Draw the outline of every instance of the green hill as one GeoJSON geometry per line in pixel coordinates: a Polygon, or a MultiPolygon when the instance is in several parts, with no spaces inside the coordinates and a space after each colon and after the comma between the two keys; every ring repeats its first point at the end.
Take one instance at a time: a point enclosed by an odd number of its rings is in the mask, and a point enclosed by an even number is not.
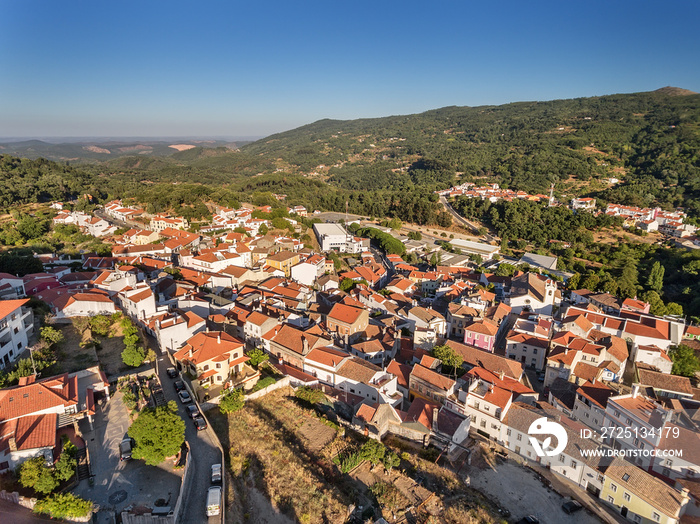
{"type": "Polygon", "coordinates": [[[699,213],[700,166],[697,153],[700,148],[700,95],[676,88],[663,88],[655,92],[615,95],[544,102],[522,102],[497,106],[467,107],[448,107],[414,115],[346,121],[323,120],[243,146],[242,152],[273,159],[280,168],[317,177],[341,188],[353,190],[389,188],[399,190],[444,188],[455,182],[484,180],[535,193],[547,192],[553,181],[559,194],[578,194],[594,192],[600,198],[609,198],[632,204],[659,203],[666,206],[688,206],[695,215],[699,213]],[[604,179],[621,178],[625,183],[609,191],[604,179]]]}

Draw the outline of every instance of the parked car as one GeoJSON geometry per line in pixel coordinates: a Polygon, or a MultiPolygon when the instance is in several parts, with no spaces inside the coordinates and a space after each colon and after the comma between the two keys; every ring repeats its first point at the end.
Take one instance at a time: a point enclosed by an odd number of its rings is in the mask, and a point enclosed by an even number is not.
{"type": "Polygon", "coordinates": [[[175,390],[178,392],[186,389],[186,387],[184,381],[180,380],[176,380],[174,383],[175,390]]]}
{"type": "Polygon", "coordinates": [[[577,501],[572,499],[566,502],[562,505],[562,509],[568,514],[570,514],[578,511],[582,508],[582,504],[577,501]]]}
{"type": "Polygon", "coordinates": [[[132,458],[133,440],[129,437],[125,437],[119,444],[120,457],[120,461],[123,460],[129,460],[132,458]]]}
{"type": "Polygon", "coordinates": [[[179,373],[176,368],[172,367],[166,369],[166,372],[169,378],[174,378],[178,377],[179,373]]]}
{"type": "Polygon", "coordinates": [[[190,405],[186,407],[186,411],[189,417],[189,418],[193,419],[198,416],[200,416],[199,410],[197,406],[195,405],[190,405]]]}
{"type": "Polygon", "coordinates": [[[206,516],[214,516],[220,514],[220,506],[221,502],[222,488],[218,486],[214,486],[209,488],[207,496],[206,511],[206,516]]]}
{"type": "Polygon", "coordinates": [[[516,523],[519,524],[539,524],[539,519],[533,515],[528,515],[516,523]]]}
{"type": "Polygon", "coordinates": [[[177,392],[180,399],[180,401],[184,404],[192,402],[192,399],[190,395],[187,391],[183,390],[177,392]]]}
{"type": "Polygon", "coordinates": [[[544,382],[545,378],[545,373],[543,372],[539,372],[537,375],[537,380],[540,382],[544,382]]]}
{"type": "Polygon", "coordinates": [[[206,421],[201,415],[197,415],[197,416],[193,418],[193,421],[198,432],[199,431],[204,430],[208,427],[206,421]]]}
{"type": "Polygon", "coordinates": [[[222,465],[220,464],[215,464],[211,466],[211,480],[212,484],[220,484],[222,480],[222,465]]]}

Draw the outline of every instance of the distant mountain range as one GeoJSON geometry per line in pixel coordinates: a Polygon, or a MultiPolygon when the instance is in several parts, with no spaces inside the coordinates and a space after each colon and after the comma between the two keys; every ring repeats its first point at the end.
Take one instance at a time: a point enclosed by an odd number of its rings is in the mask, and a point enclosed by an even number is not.
{"type": "Polygon", "coordinates": [[[99,139],[69,139],[62,142],[58,142],[33,139],[27,140],[12,140],[0,141],[0,154],[5,154],[32,159],[43,158],[56,161],[76,163],[82,162],[107,161],[116,158],[131,156],[152,156],[161,157],[170,156],[177,152],[197,148],[224,148],[235,150],[251,141],[234,141],[215,139],[180,139],[166,140],[144,139],[127,139],[121,140],[99,139]]]}

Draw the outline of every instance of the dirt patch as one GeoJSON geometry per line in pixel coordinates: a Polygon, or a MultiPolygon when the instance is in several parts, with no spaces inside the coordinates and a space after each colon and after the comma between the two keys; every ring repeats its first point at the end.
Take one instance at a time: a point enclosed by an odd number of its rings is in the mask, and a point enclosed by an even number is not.
{"type": "Polygon", "coordinates": [[[195,148],[197,146],[185,144],[176,144],[174,145],[169,145],[168,147],[175,149],[178,151],[183,151],[195,148]]]}
{"type": "Polygon", "coordinates": [[[97,353],[100,363],[108,378],[119,374],[130,368],[122,362],[121,353],[124,349],[123,337],[114,337],[101,339],[98,346],[97,353]]]}
{"type": "Polygon", "coordinates": [[[54,325],[54,327],[60,330],[64,337],[57,350],[57,361],[51,370],[52,374],[70,373],[100,364],[98,358],[94,345],[90,343],[90,335],[89,331],[82,333],[78,332],[72,324],[66,324],[64,325],[54,325]]]}
{"type": "Polygon", "coordinates": [[[336,436],[336,430],[326,425],[317,419],[307,419],[298,430],[307,450],[312,453],[317,453],[324,449],[336,436]]]}

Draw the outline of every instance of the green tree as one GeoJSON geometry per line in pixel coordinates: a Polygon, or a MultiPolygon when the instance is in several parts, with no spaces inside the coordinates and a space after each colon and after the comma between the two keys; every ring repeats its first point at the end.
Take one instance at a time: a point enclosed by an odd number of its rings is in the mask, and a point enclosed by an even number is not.
{"type": "Polygon", "coordinates": [[[264,236],[265,235],[269,232],[269,229],[267,225],[265,224],[261,224],[258,229],[258,232],[259,234],[264,236]]]}
{"type": "Polygon", "coordinates": [[[127,345],[121,354],[122,361],[127,365],[133,367],[138,367],[142,365],[145,358],[145,353],[144,348],[131,345],[127,345]]]}
{"type": "Polygon", "coordinates": [[[389,472],[395,467],[399,466],[401,458],[394,452],[389,452],[385,454],[383,461],[384,466],[389,472]]]}
{"type": "Polygon", "coordinates": [[[314,404],[321,402],[325,399],[325,394],[319,389],[312,388],[307,386],[300,386],[295,392],[295,397],[306,402],[313,405],[314,404]]]}
{"type": "Polygon", "coordinates": [[[431,353],[432,356],[440,360],[446,368],[447,367],[452,369],[455,375],[461,367],[463,362],[463,357],[456,352],[449,345],[440,345],[433,347],[431,353]]]}
{"type": "Polygon", "coordinates": [[[46,460],[42,457],[35,457],[22,463],[19,469],[19,481],[22,486],[30,488],[36,492],[42,494],[47,494],[53,491],[58,486],[59,481],[54,475],[53,470],[46,466],[46,460]]]}
{"type": "Polygon", "coordinates": [[[50,326],[45,326],[40,329],[40,338],[44,341],[50,346],[58,344],[64,340],[64,337],[62,332],[50,326]]]}
{"type": "Polygon", "coordinates": [[[674,346],[669,349],[669,355],[672,361],[673,361],[672,374],[689,377],[694,377],[696,372],[700,369],[700,361],[695,354],[694,350],[688,346],[682,345],[674,346]]]}
{"type": "Polygon", "coordinates": [[[90,318],[90,327],[93,333],[100,336],[105,336],[109,335],[110,330],[112,323],[112,317],[105,315],[97,315],[90,318]]]}
{"type": "Polygon", "coordinates": [[[665,272],[665,268],[660,262],[656,261],[652,266],[646,283],[648,288],[659,293],[661,293],[663,286],[663,281],[665,272]]]}
{"type": "Polygon", "coordinates": [[[255,348],[246,354],[251,358],[247,363],[257,368],[262,362],[269,360],[269,355],[259,348],[255,348]]]}
{"type": "Polygon", "coordinates": [[[130,427],[128,432],[135,442],[133,453],[134,459],[144,459],[147,465],[158,465],[167,457],[176,455],[184,441],[185,422],[178,414],[177,406],[174,401],[170,401],[167,406],[144,409],[130,427]]]}
{"type": "Polygon", "coordinates": [[[54,472],[56,477],[59,481],[65,481],[71,478],[76,473],[77,461],[72,454],[70,448],[65,447],[59,459],[56,463],[54,472]]]}
{"type": "Polygon", "coordinates": [[[221,399],[219,406],[219,409],[221,413],[226,415],[237,411],[243,408],[245,403],[245,395],[242,389],[229,389],[224,394],[221,399]]]}
{"type": "Polygon", "coordinates": [[[361,447],[360,454],[361,459],[365,460],[369,460],[372,465],[376,465],[384,460],[387,451],[385,446],[380,442],[371,438],[361,447]]]}
{"type": "Polygon", "coordinates": [[[37,502],[33,509],[35,513],[48,515],[52,518],[61,519],[81,518],[90,514],[93,508],[93,504],[90,500],[85,500],[69,492],[54,494],[37,502]]]}

